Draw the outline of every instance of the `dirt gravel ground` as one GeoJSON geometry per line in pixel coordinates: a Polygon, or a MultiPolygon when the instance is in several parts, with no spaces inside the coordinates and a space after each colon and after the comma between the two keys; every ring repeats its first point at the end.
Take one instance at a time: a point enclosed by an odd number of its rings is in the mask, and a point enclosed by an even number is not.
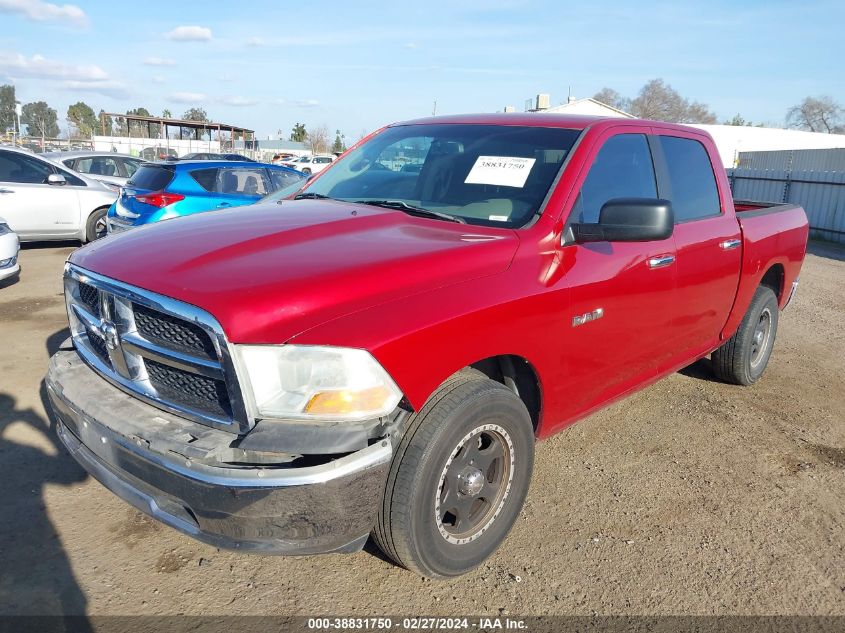
{"type": "Polygon", "coordinates": [[[258,557],[215,550],[146,518],[86,476],[60,445],[45,413],[42,380],[49,355],[67,335],[60,277],[64,260],[74,247],[41,245],[23,249],[21,280],[0,289],[0,614],[340,614],[360,616],[438,614],[834,614],[845,615],[845,294],[845,250],[817,245],[805,263],[798,297],[782,317],[775,351],[764,380],[749,389],[715,383],[704,360],[587,419],[538,446],[534,480],[524,514],[500,551],[477,571],[454,581],[431,582],[391,565],[370,546],[359,554],[296,558],[258,557]]]}

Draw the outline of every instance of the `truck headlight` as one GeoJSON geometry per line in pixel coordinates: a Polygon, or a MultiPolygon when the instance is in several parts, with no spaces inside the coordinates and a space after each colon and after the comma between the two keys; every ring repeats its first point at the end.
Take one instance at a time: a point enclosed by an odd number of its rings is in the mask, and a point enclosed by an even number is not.
{"type": "Polygon", "coordinates": [[[322,419],[353,421],[387,415],[395,409],[402,397],[401,391],[383,367],[366,350],[332,347],[287,345],[275,346],[249,345],[236,345],[235,350],[248,383],[244,388],[253,401],[254,407],[259,417],[281,418],[322,419]]]}

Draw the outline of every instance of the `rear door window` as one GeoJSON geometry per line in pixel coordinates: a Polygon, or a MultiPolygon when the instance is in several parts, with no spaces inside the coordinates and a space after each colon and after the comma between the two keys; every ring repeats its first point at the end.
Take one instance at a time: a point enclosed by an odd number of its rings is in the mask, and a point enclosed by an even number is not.
{"type": "Polygon", "coordinates": [[[662,196],[671,201],[676,223],[719,215],[721,211],[718,189],[712,165],[706,150],[698,140],[668,136],[657,136],[658,141],[662,150],[669,182],[667,191],[662,191],[662,196]]]}
{"type": "Polygon", "coordinates": [[[275,190],[263,168],[233,167],[235,168],[219,168],[195,170],[191,172],[192,177],[207,191],[220,194],[255,196],[263,196],[275,190]]]}
{"type": "Polygon", "coordinates": [[[646,136],[642,134],[621,134],[612,137],[606,141],[599,151],[582,186],[573,211],[572,219],[580,223],[598,223],[601,207],[609,200],[628,197],[647,198],[658,198],[654,168],[646,136]]]}
{"type": "Polygon", "coordinates": [[[77,159],[75,165],[75,170],[82,173],[94,176],[120,176],[120,172],[117,160],[111,157],[105,157],[97,156],[93,157],[77,159]]]}
{"type": "Polygon", "coordinates": [[[173,170],[158,166],[141,166],[128,182],[128,185],[142,189],[153,190],[162,190],[170,183],[173,178],[174,174],[173,170]]]}

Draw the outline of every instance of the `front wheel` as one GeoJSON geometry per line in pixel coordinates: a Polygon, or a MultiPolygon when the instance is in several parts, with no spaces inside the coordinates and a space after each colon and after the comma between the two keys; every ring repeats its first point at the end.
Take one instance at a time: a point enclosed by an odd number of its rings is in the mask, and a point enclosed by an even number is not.
{"type": "Polygon", "coordinates": [[[459,374],[443,384],[411,422],[394,458],[374,536],[379,548],[398,564],[428,577],[454,577],[475,568],[495,551],[505,538],[519,515],[527,493],[533,468],[534,434],[530,416],[522,401],[505,386],[473,371],[459,374]]]}
{"type": "Polygon", "coordinates": [[[749,385],[759,380],[765,370],[772,352],[777,331],[779,313],[776,295],[769,287],[760,286],[756,291],[748,310],[735,334],[712,354],[712,367],[716,376],[726,382],[741,385],[749,385]]]}
{"type": "Polygon", "coordinates": [[[86,224],[86,242],[91,242],[106,236],[107,232],[107,220],[106,218],[108,210],[107,208],[101,208],[90,214],[86,224]]]}

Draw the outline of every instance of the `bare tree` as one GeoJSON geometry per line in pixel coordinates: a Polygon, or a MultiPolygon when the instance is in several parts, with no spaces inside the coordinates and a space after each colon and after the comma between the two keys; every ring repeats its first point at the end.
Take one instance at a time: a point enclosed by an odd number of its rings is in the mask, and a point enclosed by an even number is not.
{"type": "Polygon", "coordinates": [[[814,132],[831,133],[839,133],[845,131],[845,125],[842,124],[845,117],[845,109],[838,103],[828,96],[815,97],[807,97],[799,104],[790,108],[787,113],[786,122],[788,127],[807,130],[814,132]]]}
{"type": "Polygon", "coordinates": [[[328,128],[325,124],[311,129],[307,133],[307,141],[310,147],[312,154],[319,154],[328,152],[329,142],[329,132],[328,128]]]}
{"type": "Polygon", "coordinates": [[[608,87],[604,87],[592,97],[593,99],[611,107],[627,112],[631,106],[631,100],[621,95],[620,93],[613,89],[608,87]]]}
{"type": "Polygon", "coordinates": [[[654,79],[645,84],[635,99],[631,103],[631,113],[638,117],[678,123],[716,123],[717,119],[705,104],[698,102],[691,102],[683,97],[675,90],[661,79],[654,79]]]}

